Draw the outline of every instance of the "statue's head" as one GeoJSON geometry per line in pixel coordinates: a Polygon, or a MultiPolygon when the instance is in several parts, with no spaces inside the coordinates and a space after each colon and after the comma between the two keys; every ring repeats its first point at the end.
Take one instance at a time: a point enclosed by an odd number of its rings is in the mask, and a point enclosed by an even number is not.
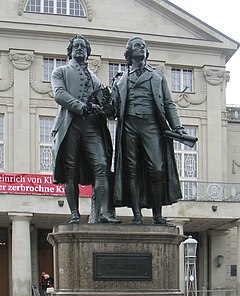
{"type": "Polygon", "coordinates": [[[132,58],[133,46],[138,43],[141,43],[145,45],[146,53],[145,57],[146,61],[149,55],[149,52],[146,44],[143,38],[139,37],[140,36],[137,36],[130,38],[127,43],[126,48],[124,55],[128,65],[132,65],[132,58]]]}
{"type": "Polygon", "coordinates": [[[69,40],[69,44],[67,48],[67,54],[69,58],[69,60],[72,59],[72,55],[73,47],[75,40],[79,39],[85,42],[87,55],[87,59],[90,56],[91,52],[91,47],[89,42],[86,38],[81,35],[75,35],[74,37],[69,40]]]}

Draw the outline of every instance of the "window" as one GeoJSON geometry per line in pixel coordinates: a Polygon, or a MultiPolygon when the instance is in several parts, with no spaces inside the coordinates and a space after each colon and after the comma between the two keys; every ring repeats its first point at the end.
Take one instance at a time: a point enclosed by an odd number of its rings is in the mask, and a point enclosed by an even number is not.
{"type": "Polygon", "coordinates": [[[237,265],[231,265],[231,276],[235,276],[233,277],[237,276],[237,265]]]}
{"type": "MultiPolygon", "coordinates": [[[[189,147],[179,142],[174,141],[174,145],[175,155],[179,176],[182,186],[182,190],[184,199],[191,200],[195,200],[197,196],[197,191],[198,169],[198,159],[197,144],[192,148],[189,147]]],[[[186,132],[190,135],[196,137],[197,132],[197,128],[193,127],[185,127],[186,132]]]]}
{"type": "Polygon", "coordinates": [[[26,11],[33,12],[39,12],[40,14],[41,10],[41,6],[40,8],[41,0],[29,0],[26,7],[26,11]]]}
{"type": "Polygon", "coordinates": [[[109,85],[111,86],[113,82],[113,78],[115,77],[118,72],[122,72],[126,69],[126,65],[125,64],[113,63],[109,63],[109,85]]]}
{"type": "Polygon", "coordinates": [[[177,92],[187,92],[189,93],[193,92],[193,71],[190,69],[178,69],[172,68],[171,73],[171,90],[177,92]]]}
{"type": "Polygon", "coordinates": [[[67,13],[67,4],[66,0],[58,0],[57,3],[57,14],[61,14],[66,15],[67,13]]]}
{"type": "Polygon", "coordinates": [[[26,12],[43,13],[54,14],[63,15],[67,15],[85,17],[86,15],[83,5],[81,4],[79,0],[29,0],[26,5],[25,10],[26,12]]]}
{"type": "Polygon", "coordinates": [[[53,124],[54,118],[52,117],[40,116],[40,158],[39,156],[40,162],[40,171],[43,172],[48,172],[53,170],[52,146],[52,141],[51,132],[53,124]]]}
{"type": "Polygon", "coordinates": [[[5,156],[4,149],[5,151],[4,146],[4,115],[2,114],[0,114],[0,170],[3,170],[5,165],[4,160],[5,156]]]}
{"type": "Polygon", "coordinates": [[[66,64],[66,59],[62,58],[48,58],[46,56],[43,60],[43,80],[46,81],[50,81],[51,79],[51,75],[53,70],[58,67],[66,64]]]}
{"type": "Polygon", "coordinates": [[[54,12],[54,0],[44,0],[44,13],[46,13],[53,14],[54,12]]]}

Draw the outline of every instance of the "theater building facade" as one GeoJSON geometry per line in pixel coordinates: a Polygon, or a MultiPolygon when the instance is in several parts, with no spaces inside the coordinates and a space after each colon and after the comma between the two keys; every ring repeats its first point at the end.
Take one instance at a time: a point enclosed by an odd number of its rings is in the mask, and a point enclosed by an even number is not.
{"type": "MultiPolygon", "coordinates": [[[[62,185],[53,185],[51,178],[53,165],[51,151],[51,129],[57,109],[52,93],[50,83],[51,72],[54,68],[67,63],[66,49],[69,39],[76,34],[81,34],[88,38],[92,47],[92,53],[89,60],[89,66],[106,86],[111,86],[112,79],[117,72],[125,69],[125,62],[123,54],[127,40],[137,34],[145,39],[150,52],[149,63],[163,71],[167,77],[182,123],[189,134],[198,137],[198,143],[192,148],[174,142],[175,154],[184,198],[172,206],[164,207],[163,215],[176,224],[181,234],[191,235],[198,241],[197,266],[198,290],[219,290],[234,293],[240,286],[240,214],[239,210],[240,194],[240,107],[226,105],[226,88],[231,74],[227,69],[227,63],[239,47],[239,43],[166,0],[8,0],[1,3],[0,18],[0,198],[0,283],[2,296],[31,296],[31,284],[39,285],[41,272],[45,271],[53,275],[53,257],[52,248],[46,239],[53,226],[69,222],[69,212],[62,185]],[[221,257],[221,264],[217,261],[221,257]]],[[[91,187],[81,186],[80,201],[80,211],[84,222],[88,221],[91,210],[91,187]]],[[[131,220],[131,210],[126,208],[116,208],[117,216],[127,223],[131,220]]],[[[180,289],[184,290],[183,246],[180,245],[180,289]]],[[[110,119],[108,123],[114,143],[116,121],[110,119]]],[[[145,223],[151,222],[151,211],[143,210],[145,223]]]]}

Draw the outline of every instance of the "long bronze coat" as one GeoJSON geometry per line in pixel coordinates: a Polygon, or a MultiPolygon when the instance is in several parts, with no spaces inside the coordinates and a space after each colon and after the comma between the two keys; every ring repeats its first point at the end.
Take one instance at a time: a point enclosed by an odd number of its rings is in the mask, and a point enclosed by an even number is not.
{"type": "MultiPolygon", "coordinates": [[[[75,60],[70,60],[69,64],[55,69],[53,72],[51,81],[54,98],[59,105],[52,132],[53,138],[53,161],[54,165],[53,180],[54,183],[65,183],[64,176],[62,156],[62,149],[61,149],[64,138],[72,121],[74,115],[82,113],[83,103],[81,102],[87,77],[81,68],[75,60]]],[[[81,151],[81,147],[79,147],[80,153],[82,153],[80,158],[79,177],[79,183],[86,185],[92,184],[93,180],[92,172],[88,163],[84,156],[84,151],[81,151]]],[[[111,161],[112,153],[112,146],[110,134],[106,124],[106,118],[103,114],[99,122],[109,162],[111,161]]],[[[101,86],[101,82],[93,72],[89,70],[94,88],[95,90],[101,86]]],[[[102,95],[101,91],[97,95],[98,102],[101,106],[102,95]]]]}
{"type": "MultiPolygon", "coordinates": [[[[115,206],[131,206],[128,196],[128,182],[124,175],[124,167],[122,151],[122,137],[124,120],[124,116],[127,96],[127,88],[128,74],[127,70],[114,85],[112,91],[113,100],[117,110],[116,110],[118,121],[116,136],[115,157],[115,175],[114,198],[114,202],[115,206]]],[[[151,66],[147,65],[148,71],[145,71],[139,78],[137,82],[139,84],[147,80],[150,80],[154,101],[156,105],[156,111],[159,125],[164,135],[164,130],[171,128],[172,129],[181,126],[175,105],[171,97],[171,95],[165,75],[161,72],[152,68],[151,66]]],[[[182,198],[180,184],[176,165],[172,140],[164,137],[164,145],[165,165],[164,196],[159,196],[162,200],[162,205],[169,205],[182,198]]],[[[153,207],[149,202],[147,177],[144,168],[144,164],[141,160],[142,164],[140,174],[140,178],[137,183],[140,187],[141,199],[141,207],[153,207]]]]}

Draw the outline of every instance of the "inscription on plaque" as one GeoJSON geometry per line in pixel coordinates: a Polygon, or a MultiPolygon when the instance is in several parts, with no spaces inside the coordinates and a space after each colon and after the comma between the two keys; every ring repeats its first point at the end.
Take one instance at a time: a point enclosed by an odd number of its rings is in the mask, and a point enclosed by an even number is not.
{"type": "Polygon", "coordinates": [[[93,280],[115,280],[134,281],[152,280],[152,259],[151,254],[145,253],[129,253],[125,254],[121,253],[93,253],[93,280]]]}

